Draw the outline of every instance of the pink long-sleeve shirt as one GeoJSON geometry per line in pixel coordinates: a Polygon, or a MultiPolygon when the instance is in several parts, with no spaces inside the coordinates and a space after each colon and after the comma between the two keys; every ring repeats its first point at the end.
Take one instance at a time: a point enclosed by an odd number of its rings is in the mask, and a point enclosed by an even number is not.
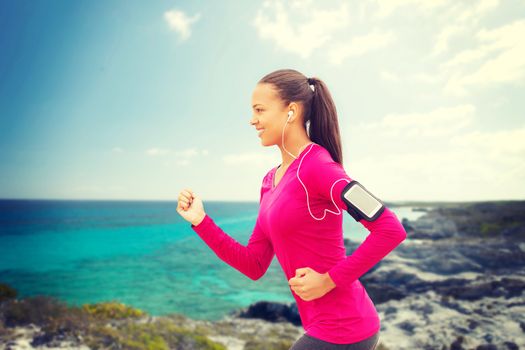
{"type": "Polygon", "coordinates": [[[306,147],[288,167],[275,187],[274,180],[277,166],[267,172],[262,181],[259,210],[254,229],[245,247],[224,232],[207,214],[199,224],[190,226],[214,252],[221,259],[253,280],[261,278],[267,270],[275,254],[288,280],[296,275],[297,268],[309,267],[319,273],[328,273],[336,286],[322,297],[308,301],[303,300],[289,287],[297,305],[303,327],[307,334],[325,341],[340,344],[347,344],[360,341],[378,332],[380,328],[380,318],[372,301],[358,278],[368,271],[406,238],[406,232],[395,214],[387,207],[375,221],[369,222],[363,219],[359,221],[370,233],[358,248],[350,255],[346,256],[343,235],[343,216],[348,208],[341,198],[341,193],[346,184],[352,180],[341,165],[333,160],[329,152],[323,146],[313,143],[306,147]],[[308,209],[308,203],[313,215],[317,218],[325,216],[323,220],[314,220],[308,209]],[[327,212],[323,209],[328,209],[338,214],[327,212]],[[337,203],[335,209],[332,199],[337,203]]]}

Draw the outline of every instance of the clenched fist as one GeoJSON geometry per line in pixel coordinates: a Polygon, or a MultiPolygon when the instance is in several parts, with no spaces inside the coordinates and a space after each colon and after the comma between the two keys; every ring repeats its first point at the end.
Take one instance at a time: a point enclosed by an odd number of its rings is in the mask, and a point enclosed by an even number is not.
{"type": "Polygon", "coordinates": [[[177,212],[186,220],[195,226],[199,224],[204,218],[206,214],[203,207],[203,204],[199,196],[189,189],[185,189],[180,192],[178,199],[177,212]]]}

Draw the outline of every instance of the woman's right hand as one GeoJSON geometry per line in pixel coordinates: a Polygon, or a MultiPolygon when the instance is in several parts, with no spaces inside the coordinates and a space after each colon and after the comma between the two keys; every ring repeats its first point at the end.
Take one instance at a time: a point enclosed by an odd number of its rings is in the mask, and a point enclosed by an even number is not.
{"type": "Polygon", "coordinates": [[[185,189],[180,192],[178,199],[177,212],[186,220],[195,226],[199,224],[204,218],[206,214],[203,207],[203,204],[199,196],[189,189],[185,189]]]}

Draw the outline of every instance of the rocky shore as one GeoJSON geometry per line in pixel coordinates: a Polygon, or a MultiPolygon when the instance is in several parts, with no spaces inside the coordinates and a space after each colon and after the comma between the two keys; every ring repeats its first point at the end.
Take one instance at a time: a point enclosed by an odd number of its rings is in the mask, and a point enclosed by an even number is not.
{"type": "MultiPolygon", "coordinates": [[[[416,221],[402,220],[408,234],[407,239],[390,254],[360,279],[373,300],[380,314],[382,326],[378,350],[395,349],[471,349],[525,349],[525,201],[510,201],[438,205],[431,208],[419,208],[426,213],[416,221]]],[[[303,332],[295,304],[285,304],[262,301],[236,311],[216,322],[192,320],[178,314],[156,317],[118,303],[107,303],[69,307],[54,299],[41,296],[21,299],[16,299],[16,291],[4,285],[0,287],[0,349],[231,349],[235,350],[268,349],[286,350],[303,332]]],[[[347,254],[351,254],[358,244],[347,240],[347,254]]]]}

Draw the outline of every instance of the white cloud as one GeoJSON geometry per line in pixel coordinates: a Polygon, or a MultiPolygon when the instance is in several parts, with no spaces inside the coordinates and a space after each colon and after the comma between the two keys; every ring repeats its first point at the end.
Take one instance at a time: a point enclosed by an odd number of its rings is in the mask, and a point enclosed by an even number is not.
{"type": "Polygon", "coordinates": [[[385,117],[378,123],[363,124],[353,130],[363,141],[371,139],[381,141],[372,147],[380,152],[380,161],[369,153],[361,157],[354,157],[349,170],[356,179],[364,179],[379,194],[385,195],[383,199],[410,200],[446,200],[453,201],[495,199],[519,199],[525,197],[525,162],[525,125],[515,128],[487,131],[475,130],[475,106],[465,104],[454,107],[437,108],[427,113],[392,114],[385,117]],[[387,173],[388,181],[384,181],[387,173]]]}
{"type": "Polygon", "coordinates": [[[165,155],[169,153],[170,151],[167,149],[155,148],[151,148],[146,151],[146,153],[150,156],[156,156],[165,155]]]}
{"type": "MultiPolygon", "coordinates": [[[[455,201],[476,200],[523,199],[525,192],[523,184],[525,180],[525,164],[522,160],[524,155],[520,158],[505,152],[505,149],[494,148],[493,153],[485,153],[486,147],[477,143],[460,147],[447,143],[446,138],[440,148],[424,147],[403,153],[386,153],[379,162],[371,156],[352,161],[352,168],[357,180],[366,178],[366,183],[373,184],[370,188],[377,189],[377,194],[383,195],[385,200],[393,199],[398,200],[438,200],[455,201]],[[386,182],[385,176],[389,177],[386,182]]],[[[503,133],[508,138],[508,142],[520,142],[515,133],[508,131],[503,133]]],[[[462,136],[457,136],[459,141],[463,136],[469,138],[467,134],[462,136]]]]}
{"type": "Polygon", "coordinates": [[[451,59],[443,63],[442,67],[447,68],[453,68],[457,66],[461,67],[479,61],[488,55],[490,51],[486,46],[482,46],[474,49],[470,49],[464,50],[455,56],[451,59]]]}
{"type": "Polygon", "coordinates": [[[429,84],[434,84],[442,80],[442,77],[438,74],[418,73],[411,77],[413,80],[429,84]]]}
{"type": "Polygon", "coordinates": [[[399,76],[392,72],[386,71],[381,71],[380,73],[380,77],[382,80],[389,81],[397,81],[399,80],[399,76]]]}
{"type": "Polygon", "coordinates": [[[200,13],[198,13],[192,17],[188,17],[183,11],[177,10],[169,10],[164,13],[164,18],[167,22],[170,28],[178,33],[182,41],[187,40],[191,35],[191,28],[192,24],[196,22],[200,17],[200,13]]]}
{"type": "Polygon", "coordinates": [[[112,152],[117,153],[122,153],[125,151],[120,147],[114,147],[112,150],[112,152]]]}
{"type": "Polygon", "coordinates": [[[470,20],[476,23],[480,20],[481,17],[493,10],[499,5],[499,0],[482,0],[480,1],[468,2],[462,3],[468,7],[462,9],[461,13],[457,13],[457,21],[462,22],[466,22],[470,20]]]}
{"type": "Polygon", "coordinates": [[[258,12],[253,24],[257,30],[259,35],[263,39],[267,39],[272,41],[282,50],[296,54],[304,58],[308,58],[314,50],[323,46],[328,42],[333,39],[334,33],[339,29],[347,27],[349,23],[349,11],[347,3],[341,3],[340,7],[332,10],[325,10],[317,8],[311,5],[311,2],[300,2],[296,1],[291,3],[290,9],[286,7],[287,2],[268,0],[263,3],[263,7],[258,12]]]}
{"type": "Polygon", "coordinates": [[[470,147],[478,149],[484,153],[496,157],[504,155],[512,157],[518,157],[522,160],[525,159],[525,127],[511,130],[503,130],[487,132],[475,131],[459,136],[457,136],[451,139],[451,144],[455,146],[470,147]]]}
{"type": "Polygon", "coordinates": [[[365,35],[352,38],[349,42],[338,42],[330,48],[328,55],[329,62],[333,64],[339,64],[348,57],[360,56],[374,50],[382,48],[388,45],[394,41],[395,35],[391,32],[386,32],[375,28],[373,31],[365,35]]]}
{"type": "Polygon", "coordinates": [[[494,185],[506,188],[506,192],[501,198],[514,198],[525,195],[523,184],[525,180],[525,169],[523,159],[525,159],[525,127],[521,127],[514,129],[487,131],[480,131],[476,130],[471,132],[454,136],[450,139],[451,153],[456,152],[463,156],[457,159],[457,167],[467,172],[471,169],[471,171],[477,171],[470,176],[482,178],[485,186],[494,185]]]}
{"type": "Polygon", "coordinates": [[[472,87],[478,88],[501,83],[514,83],[518,85],[523,85],[525,78],[525,39],[525,20],[520,20],[494,29],[488,30],[484,29],[479,31],[476,35],[478,42],[476,47],[461,52],[441,67],[451,76],[445,87],[445,93],[461,96],[467,94],[472,87]],[[467,66],[476,61],[481,61],[474,70],[467,66]],[[465,73],[466,68],[470,68],[473,73],[465,73]]]}
{"type": "Polygon", "coordinates": [[[188,158],[196,156],[200,153],[199,152],[197,149],[193,148],[189,148],[184,150],[175,152],[176,155],[183,158],[188,158]]]}
{"type": "Polygon", "coordinates": [[[189,148],[175,151],[170,149],[164,148],[157,148],[153,147],[144,152],[149,156],[154,157],[163,156],[163,162],[162,164],[166,167],[170,167],[174,164],[180,167],[185,167],[190,165],[190,159],[201,156],[206,156],[210,153],[207,149],[199,150],[195,148],[189,148]]]}
{"type": "Polygon", "coordinates": [[[329,62],[337,65],[342,63],[346,58],[364,55],[369,52],[383,48],[391,44],[396,37],[393,31],[380,28],[368,29],[370,25],[363,27],[364,34],[357,34],[349,35],[350,26],[353,31],[358,33],[361,23],[356,21],[363,21],[365,6],[361,5],[358,13],[354,15],[356,19],[355,23],[350,17],[351,9],[347,2],[339,2],[339,8],[323,9],[314,6],[312,1],[301,2],[297,1],[287,2],[280,0],[266,0],[258,12],[253,24],[261,38],[272,41],[281,50],[295,54],[304,59],[309,58],[315,50],[326,51],[326,57],[329,62]]]}
{"type": "Polygon", "coordinates": [[[447,7],[448,10],[443,12],[441,20],[445,25],[437,36],[436,43],[433,49],[433,54],[436,55],[446,52],[449,48],[449,41],[454,37],[471,35],[475,31],[477,30],[480,20],[487,14],[494,10],[499,4],[499,0],[480,0],[482,1],[466,2],[458,2],[451,6],[447,7]]]}
{"type": "Polygon", "coordinates": [[[384,136],[397,138],[402,137],[406,138],[410,137],[421,138],[449,136],[464,128],[472,123],[474,116],[475,106],[466,104],[453,107],[441,107],[429,112],[419,113],[397,114],[390,114],[385,116],[381,121],[372,123],[363,123],[357,126],[361,129],[379,133],[384,136]]]}
{"type": "Polygon", "coordinates": [[[174,151],[166,148],[158,148],[154,147],[147,150],[146,154],[153,156],[172,154],[173,154],[178,157],[184,158],[188,158],[193,157],[200,155],[204,155],[205,156],[209,154],[209,152],[207,149],[199,150],[195,148],[190,148],[178,151],[174,151]]]}
{"type": "Polygon", "coordinates": [[[272,167],[276,165],[276,159],[274,155],[259,153],[241,153],[237,154],[230,154],[222,157],[223,162],[228,165],[248,165],[255,166],[259,168],[267,168],[272,167]]]}
{"type": "Polygon", "coordinates": [[[416,0],[373,0],[369,2],[377,7],[374,12],[374,16],[376,20],[381,20],[393,14],[395,11],[404,7],[408,8],[411,11],[418,10],[426,12],[430,12],[437,8],[447,4],[450,0],[428,0],[424,1],[416,0]]]}
{"type": "Polygon", "coordinates": [[[455,24],[451,24],[442,29],[440,33],[437,36],[436,43],[433,49],[433,54],[436,55],[444,52],[448,50],[449,42],[451,38],[467,31],[467,28],[463,25],[455,24]]]}

